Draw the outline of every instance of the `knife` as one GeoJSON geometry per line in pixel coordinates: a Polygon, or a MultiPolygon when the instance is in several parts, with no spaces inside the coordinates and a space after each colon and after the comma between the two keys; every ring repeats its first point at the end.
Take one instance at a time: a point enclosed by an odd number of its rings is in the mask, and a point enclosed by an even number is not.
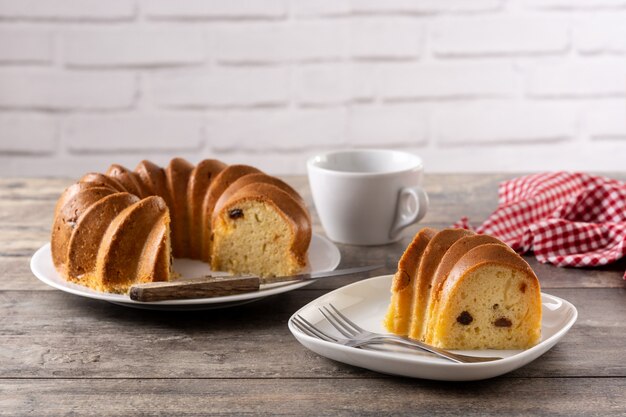
{"type": "Polygon", "coordinates": [[[340,276],[363,274],[380,268],[385,265],[370,265],[337,270],[276,277],[240,276],[207,276],[197,279],[184,279],[172,281],[144,283],[131,286],[129,294],[131,300],[143,302],[203,298],[208,298],[259,291],[262,284],[268,284],[305,281],[340,276]]]}

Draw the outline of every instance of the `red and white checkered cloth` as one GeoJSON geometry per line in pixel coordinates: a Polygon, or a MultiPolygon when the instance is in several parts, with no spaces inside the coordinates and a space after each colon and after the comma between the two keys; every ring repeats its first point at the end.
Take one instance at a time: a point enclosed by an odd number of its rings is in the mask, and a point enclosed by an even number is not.
{"type": "MultiPolygon", "coordinates": [[[[475,229],[477,233],[490,234],[502,240],[520,253],[532,250],[539,261],[560,266],[585,267],[605,265],[616,261],[626,255],[626,184],[613,179],[581,173],[555,172],[529,175],[501,183],[499,187],[499,203],[497,208],[482,225],[475,229]]],[[[453,226],[472,230],[466,216],[453,226]]]]}

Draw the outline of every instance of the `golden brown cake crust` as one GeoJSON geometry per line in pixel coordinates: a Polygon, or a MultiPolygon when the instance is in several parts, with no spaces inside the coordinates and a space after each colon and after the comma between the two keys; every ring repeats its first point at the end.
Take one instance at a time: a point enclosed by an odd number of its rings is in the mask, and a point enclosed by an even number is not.
{"type": "Polygon", "coordinates": [[[261,173],[263,172],[254,167],[246,165],[230,165],[219,173],[212,182],[208,190],[205,200],[205,212],[211,213],[212,212],[217,201],[224,191],[237,180],[245,175],[261,173]]]}
{"type": "Polygon", "coordinates": [[[113,177],[108,176],[100,173],[87,173],[77,182],[86,183],[92,183],[99,186],[109,187],[121,192],[125,192],[126,190],[124,186],[117,180],[113,177]]]}
{"type": "Polygon", "coordinates": [[[401,257],[398,263],[398,268],[397,272],[394,276],[392,287],[393,291],[400,291],[408,285],[412,284],[421,259],[425,249],[430,240],[439,232],[435,229],[426,227],[418,232],[401,257]]]}
{"type": "Polygon", "coordinates": [[[413,320],[409,330],[409,337],[414,339],[421,340],[423,336],[425,329],[424,325],[427,306],[430,295],[430,290],[433,277],[441,258],[448,249],[458,240],[475,233],[462,229],[444,229],[437,233],[429,242],[423,253],[422,259],[418,268],[412,310],[412,316],[413,320]]]}
{"type": "Polygon", "coordinates": [[[168,191],[166,178],[164,169],[149,161],[144,160],[139,163],[135,169],[135,173],[139,176],[141,184],[148,190],[150,196],[159,196],[165,200],[168,208],[172,206],[172,202],[168,191]]]}
{"type": "Polygon", "coordinates": [[[171,203],[170,210],[172,237],[171,241],[172,245],[172,250],[174,257],[179,257],[184,258],[188,257],[190,252],[189,233],[190,228],[187,201],[187,185],[194,166],[182,158],[174,158],[170,162],[165,172],[168,193],[171,203]]]}
{"type": "Polygon", "coordinates": [[[134,281],[140,283],[164,281],[168,281],[170,276],[170,261],[171,251],[169,230],[170,222],[170,218],[166,211],[159,219],[151,229],[143,248],[135,274],[134,281]]]}
{"type": "Polygon", "coordinates": [[[291,244],[291,250],[301,266],[305,266],[307,261],[306,256],[312,235],[311,224],[309,220],[309,215],[299,202],[294,199],[291,195],[274,185],[267,183],[251,183],[239,189],[225,202],[221,212],[227,212],[235,208],[239,203],[249,200],[253,200],[260,201],[273,206],[277,208],[280,214],[291,226],[293,232],[293,238],[291,244]]]}
{"type": "Polygon", "coordinates": [[[126,168],[122,166],[117,164],[112,164],[106,172],[106,175],[115,179],[120,183],[121,183],[125,191],[126,191],[141,198],[144,197],[143,193],[141,191],[141,187],[139,183],[138,177],[132,172],[126,168]]]}
{"type": "Polygon", "coordinates": [[[65,274],[67,259],[67,249],[73,231],[81,215],[93,204],[105,196],[118,192],[112,188],[99,186],[89,183],[76,183],[65,190],[57,203],[55,211],[55,220],[53,224],[51,236],[51,248],[53,261],[56,268],[65,274]]]}
{"type": "MultiPolygon", "coordinates": [[[[126,289],[135,277],[137,271],[146,271],[145,263],[151,264],[154,260],[142,257],[142,253],[152,245],[160,245],[161,242],[148,241],[153,229],[169,225],[168,209],[164,200],[158,196],[152,196],[141,200],[123,210],[110,225],[102,239],[102,243],[98,255],[95,279],[103,285],[105,291],[118,292],[122,289],[126,289]]],[[[162,276],[164,271],[152,271],[154,275],[162,276]]]]}
{"type": "Polygon", "coordinates": [[[240,189],[250,184],[255,183],[259,184],[264,183],[270,184],[276,186],[287,193],[299,203],[307,214],[306,205],[302,198],[293,188],[283,181],[275,177],[270,176],[263,173],[254,173],[242,176],[236,180],[222,192],[215,205],[213,211],[213,217],[218,213],[227,201],[240,189]]]}
{"type": "Polygon", "coordinates": [[[74,231],[71,236],[67,250],[67,258],[68,260],[67,271],[69,278],[80,283],[79,277],[95,269],[97,255],[101,242],[102,238],[108,227],[119,214],[125,209],[133,204],[138,202],[139,198],[129,193],[124,192],[120,192],[105,196],[87,208],[79,220],[74,231]]]}
{"type": "Polygon", "coordinates": [[[202,226],[204,221],[203,206],[205,196],[212,181],[219,173],[228,166],[222,162],[214,159],[208,159],[200,162],[191,172],[187,188],[188,208],[188,213],[191,224],[195,226],[190,228],[189,232],[190,242],[190,250],[189,254],[192,259],[202,259],[202,244],[203,230],[202,226]]]}
{"type": "Polygon", "coordinates": [[[521,271],[531,277],[534,285],[539,289],[539,282],[533,270],[523,258],[509,248],[505,248],[502,244],[489,243],[475,247],[467,252],[454,266],[451,270],[443,286],[442,292],[449,288],[453,287],[458,279],[468,272],[484,264],[492,263],[499,264],[505,264],[510,267],[521,271]]]}
{"type": "Polygon", "coordinates": [[[401,257],[398,263],[398,269],[394,277],[391,290],[392,294],[391,302],[385,318],[384,324],[389,331],[397,334],[406,335],[410,324],[410,318],[416,275],[419,264],[424,251],[429,242],[437,233],[437,229],[427,228],[423,228],[415,236],[401,257]]]}
{"type": "Polygon", "coordinates": [[[146,198],[151,196],[154,195],[148,185],[144,183],[141,179],[140,175],[136,172],[131,172],[132,177],[134,178],[136,183],[139,190],[139,194],[136,195],[141,198],[146,198]]]}

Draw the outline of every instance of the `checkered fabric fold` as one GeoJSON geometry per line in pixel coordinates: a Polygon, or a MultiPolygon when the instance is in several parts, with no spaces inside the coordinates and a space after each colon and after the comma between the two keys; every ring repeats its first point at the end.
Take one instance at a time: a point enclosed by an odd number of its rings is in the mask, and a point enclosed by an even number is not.
{"type": "MultiPolygon", "coordinates": [[[[497,208],[482,225],[475,229],[477,233],[489,234],[499,238],[521,253],[532,251],[540,262],[559,266],[586,267],[605,265],[616,261],[626,255],[626,184],[613,179],[581,173],[555,172],[529,175],[501,183],[499,187],[499,203],[497,208]]],[[[461,228],[473,229],[465,216],[453,226],[461,228]]]]}

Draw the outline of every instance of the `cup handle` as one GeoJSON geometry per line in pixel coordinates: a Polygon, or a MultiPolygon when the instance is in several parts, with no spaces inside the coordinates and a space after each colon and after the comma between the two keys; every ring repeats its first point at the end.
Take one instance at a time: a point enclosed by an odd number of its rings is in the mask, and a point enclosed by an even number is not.
{"type": "Polygon", "coordinates": [[[399,191],[396,206],[396,213],[395,218],[389,233],[389,238],[394,241],[401,231],[407,227],[420,221],[426,214],[429,204],[429,200],[425,191],[419,186],[413,187],[404,187],[399,191]]]}

